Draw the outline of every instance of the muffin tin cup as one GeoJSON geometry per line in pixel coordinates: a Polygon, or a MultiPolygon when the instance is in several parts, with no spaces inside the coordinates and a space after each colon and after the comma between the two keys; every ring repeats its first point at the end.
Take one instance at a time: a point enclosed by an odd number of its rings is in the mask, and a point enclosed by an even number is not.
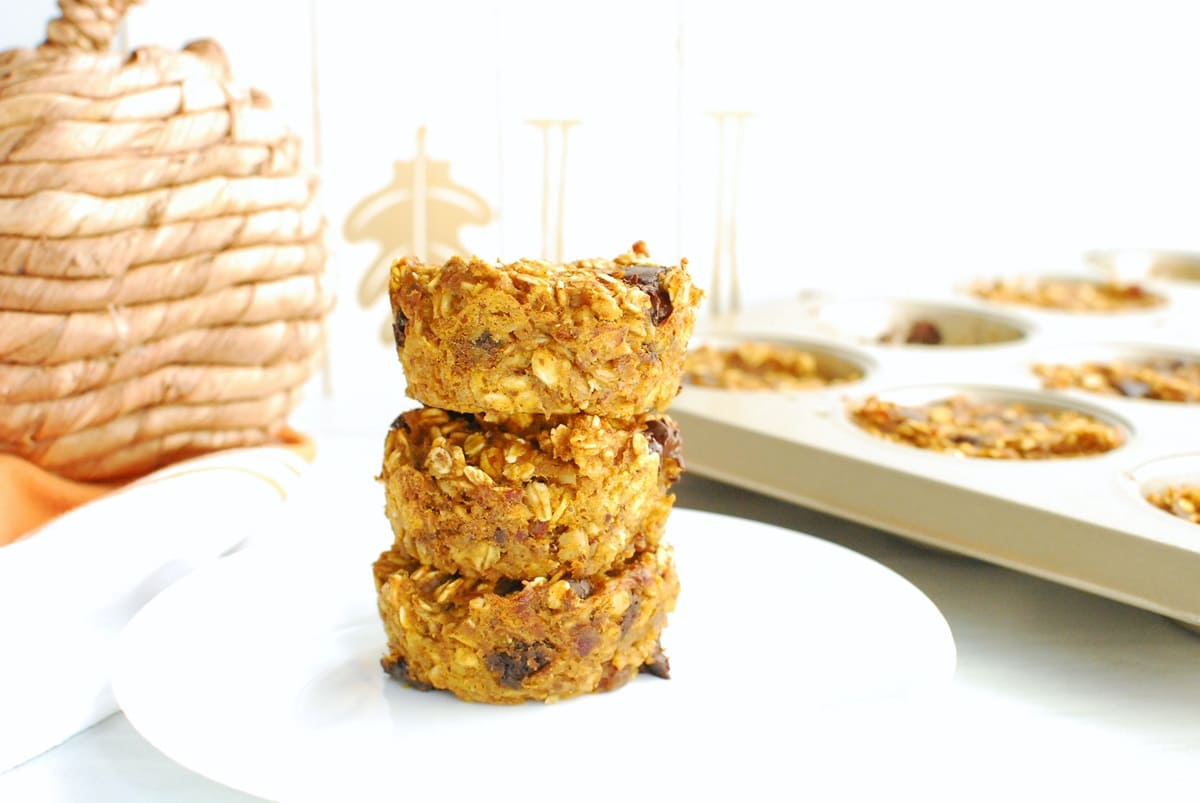
{"type": "Polygon", "coordinates": [[[818,376],[827,380],[834,380],[830,385],[819,385],[808,388],[785,388],[777,390],[731,391],[727,388],[689,383],[685,375],[684,383],[696,392],[791,393],[806,393],[844,387],[861,382],[872,375],[878,369],[878,361],[864,351],[838,342],[811,337],[796,337],[770,333],[747,332],[738,334],[726,333],[697,334],[690,340],[690,348],[710,346],[719,350],[732,350],[744,344],[762,344],[807,352],[814,357],[818,376]]]}
{"type": "Polygon", "coordinates": [[[1135,427],[1128,419],[1107,408],[1049,392],[1004,386],[957,384],[925,384],[875,390],[870,395],[904,407],[918,407],[931,404],[957,396],[964,396],[973,401],[995,405],[1020,404],[1032,412],[1072,412],[1084,415],[1117,431],[1122,442],[1112,449],[1103,452],[1050,458],[999,458],[964,455],[956,452],[927,449],[873,433],[855,421],[851,411],[866,397],[847,397],[842,416],[837,419],[840,426],[851,428],[865,437],[897,447],[944,459],[976,461],[998,464],[1038,462],[1056,464],[1064,460],[1083,460],[1108,456],[1129,445],[1135,438],[1135,427]]]}
{"type": "Polygon", "coordinates": [[[1018,316],[984,310],[974,306],[916,299],[881,297],[862,297],[811,302],[808,311],[817,330],[831,337],[848,340],[867,347],[927,351],[1009,347],[1020,344],[1028,338],[1033,328],[1032,324],[1018,316]],[[906,336],[922,323],[934,326],[941,340],[937,343],[907,342],[906,336]]]}
{"type": "MultiPolygon", "coordinates": [[[[964,283],[954,288],[956,295],[964,301],[968,300],[982,308],[994,312],[1021,316],[1038,326],[1052,329],[1073,328],[1082,334],[1117,329],[1146,333],[1166,327],[1175,311],[1175,295],[1170,289],[1151,279],[1143,278],[1136,282],[1145,293],[1162,299],[1160,304],[1142,307],[1136,306],[1105,310],[1067,309],[1016,301],[982,297],[973,292],[977,282],[964,283]]],[[[1120,277],[1107,275],[1084,269],[1075,269],[1036,274],[1015,274],[983,278],[1016,282],[1061,282],[1085,285],[1100,286],[1120,277]]]]}
{"type": "MultiPolygon", "coordinates": [[[[859,382],[802,393],[714,391],[686,386],[669,410],[686,436],[689,470],[879,528],[928,546],[971,556],[1154,611],[1186,624],[1200,625],[1200,527],[1155,507],[1131,489],[1132,480],[1173,455],[1200,455],[1196,405],[1105,396],[1080,390],[1045,390],[1032,365],[1058,359],[1167,354],[1191,358],[1193,342],[1155,324],[1153,315],[1106,316],[1123,322],[1118,328],[1088,320],[1102,316],[1071,314],[1039,316],[962,300],[956,287],[922,301],[906,298],[811,298],[780,302],[722,319],[720,335],[816,342],[866,356],[870,368],[859,382]],[[848,406],[870,395],[914,404],[958,393],[994,400],[1080,411],[1126,430],[1125,444],[1099,455],[1029,460],[954,456],[884,439],[865,431],[848,417],[848,406]],[[1023,336],[997,344],[962,346],[892,346],[868,342],[872,333],[892,325],[895,310],[927,312],[972,310],[1016,325],[1023,336]]],[[[1190,315],[1200,314],[1200,306],[1172,295],[1167,306],[1190,315]]]]}
{"type": "Polygon", "coordinates": [[[1182,518],[1169,511],[1161,509],[1148,500],[1148,494],[1162,491],[1170,486],[1177,485],[1200,486],[1200,451],[1195,452],[1169,455],[1149,460],[1124,472],[1125,490],[1131,497],[1163,517],[1161,521],[1164,527],[1175,525],[1185,528],[1179,532],[1185,542],[1193,538],[1200,539],[1200,525],[1182,518]]]}
{"type": "Polygon", "coordinates": [[[1200,288],[1200,253],[1193,252],[1147,249],[1105,249],[1089,251],[1084,256],[1086,263],[1108,277],[1132,280],[1147,280],[1185,285],[1190,284],[1200,288]]]}

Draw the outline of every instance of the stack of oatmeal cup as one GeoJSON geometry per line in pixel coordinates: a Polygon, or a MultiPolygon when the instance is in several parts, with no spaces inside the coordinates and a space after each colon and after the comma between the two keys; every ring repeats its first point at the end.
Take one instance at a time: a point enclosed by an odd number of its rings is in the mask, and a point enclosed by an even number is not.
{"type": "Polygon", "coordinates": [[[680,590],[671,548],[662,536],[675,498],[668,490],[683,472],[678,426],[663,412],[678,393],[686,349],[702,292],[693,286],[684,261],[671,267],[654,264],[641,243],[615,259],[556,264],[530,260],[501,264],[456,257],[439,266],[404,257],[391,267],[390,288],[397,348],[410,396],[424,406],[401,414],[387,432],[381,476],[395,541],[374,565],[379,608],[389,641],[382,664],[391,676],[416,688],[448,690],[463,700],[492,703],[548,702],[623,686],[641,670],[666,678],[670,670],[659,639],[680,590]]]}

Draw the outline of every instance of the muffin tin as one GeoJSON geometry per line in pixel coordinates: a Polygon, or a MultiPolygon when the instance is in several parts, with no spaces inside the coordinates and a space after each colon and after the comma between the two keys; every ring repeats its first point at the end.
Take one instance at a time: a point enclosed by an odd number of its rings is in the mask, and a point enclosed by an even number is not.
{"type": "MultiPolygon", "coordinates": [[[[684,434],[690,471],[867,524],[923,544],[975,557],[1154,611],[1192,626],[1200,625],[1200,526],[1153,506],[1143,494],[1169,483],[1200,484],[1200,405],[1044,388],[1032,369],[1036,363],[1163,356],[1200,362],[1200,344],[1186,335],[1200,311],[1199,281],[1153,278],[1148,271],[1138,279],[1168,302],[1153,310],[1113,313],[1066,312],[998,303],[973,297],[967,287],[950,287],[915,298],[805,296],[699,322],[693,342],[767,341],[807,348],[828,365],[852,365],[863,372],[861,380],[808,390],[734,391],[686,384],[670,410],[684,434]],[[1124,430],[1124,444],[1101,455],[1032,460],[974,458],[927,450],[873,436],[850,419],[850,404],[872,395],[906,404],[933,401],[959,393],[988,401],[1016,401],[1034,408],[1077,410],[1124,430]],[[885,342],[886,334],[915,321],[935,324],[943,337],[938,345],[885,342]]],[[[1068,274],[1084,280],[1104,281],[1107,265],[1095,260],[1068,274]]]]}

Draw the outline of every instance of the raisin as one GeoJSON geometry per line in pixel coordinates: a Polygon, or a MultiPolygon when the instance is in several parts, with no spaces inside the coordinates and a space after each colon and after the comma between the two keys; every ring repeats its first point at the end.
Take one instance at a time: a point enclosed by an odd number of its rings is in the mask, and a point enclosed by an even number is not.
{"type": "Polygon", "coordinates": [[[396,311],[393,326],[393,332],[395,341],[397,348],[403,348],[405,343],[406,335],[406,331],[408,320],[402,311],[396,311]]]}
{"type": "Polygon", "coordinates": [[[659,645],[647,662],[640,667],[640,672],[664,679],[670,679],[670,668],[669,661],[659,645]]]}
{"type": "Polygon", "coordinates": [[[622,636],[626,635],[640,613],[641,607],[640,599],[635,597],[623,614],[620,627],[622,636]]]}
{"type": "Polygon", "coordinates": [[[380,662],[383,669],[392,679],[422,691],[428,691],[433,688],[430,684],[417,680],[410,675],[406,661],[402,658],[391,659],[384,657],[380,662]]]}
{"type": "Polygon", "coordinates": [[[909,329],[905,342],[909,344],[915,344],[936,345],[942,342],[942,335],[937,325],[929,321],[923,320],[917,320],[912,323],[909,329]]]}
{"type": "Polygon", "coordinates": [[[513,689],[519,689],[523,681],[549,664],[553,657],[553,651],[547,643],[541,642],[530,644],[517,640],[513,644],[509,651],[493,653],[485,658],[485,664],[502,686],[513,689]]]}
{"type": "Polygon", "coordinates": [[[574,639],[574,645],[576,653],[581,657],[586,657],[599,644],[600,636],[599,632],[593,627],[589,625],[582,625],[577,628],[574,639]]]}
{"type": "Polygon", "coordinates": [[[491,353],[495,351],[499,346],[500,342],[494,338],[490,332],[485,331],[471,342],[476,348],[491,353]]]}

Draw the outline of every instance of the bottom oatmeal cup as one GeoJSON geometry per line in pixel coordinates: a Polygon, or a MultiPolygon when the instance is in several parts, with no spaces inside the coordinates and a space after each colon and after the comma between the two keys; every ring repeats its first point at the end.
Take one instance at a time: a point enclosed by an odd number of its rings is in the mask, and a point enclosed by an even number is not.
{"type": "Polygon", "coordinates": [[[379,610],[388,636],[388,652],[381,662],[391,676],[421,690],[444,689],[469,702],[512,704],[533,700],[552,702],[587,693],[617,689],[642,671],[668,678],[669,666],[659,640],[680,591],[671,548],[664,543],[610,569],[587,578],[541,577],[526,581],[472,579],[426,566],[395,550],[383,554],[374,565],[379,610]]]}

